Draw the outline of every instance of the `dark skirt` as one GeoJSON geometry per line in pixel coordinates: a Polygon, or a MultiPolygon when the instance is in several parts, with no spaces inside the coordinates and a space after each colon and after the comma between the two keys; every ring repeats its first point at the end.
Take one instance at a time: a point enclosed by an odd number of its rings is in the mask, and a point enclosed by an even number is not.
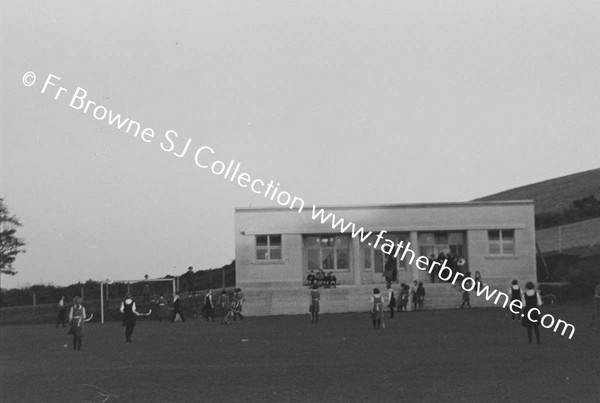
{"type": "Polygon", "coordinates": [[[129,315],[125,315],[122,322],[123,326],[131,327],[135,326],[136,322],[136,318],[134,315],[130,316],[129,315]]]}
{"type": "Polygon", "coordinates": [[[522,318],[522,326],[525,327],[531,327],[538,326],[539,324],[540,318],[540,314],[538,310],[533,311],[529,314],[532,309],[534,309],[535,308],[531,308],[526,311],[523,311],[524,315],[522,318]],[[535,322],[531,321],[528,316],[530,316],[535,322]]]}

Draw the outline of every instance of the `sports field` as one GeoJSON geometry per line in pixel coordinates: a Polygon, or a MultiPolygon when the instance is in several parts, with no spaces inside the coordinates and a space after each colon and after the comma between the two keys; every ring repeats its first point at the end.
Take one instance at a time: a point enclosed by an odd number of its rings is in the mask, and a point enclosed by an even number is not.
{"type": "Polygon", "coordinates": [[[225,326],[196,319],[171,324],[140,320],[133,336],[133,343],[125,343],[123,326],[115,322],[104,324],[88,323],[81,352],[74,352],[65,328],[55,329],[52,324],[5,326],[1,328],[1,402],[192,402],[221,401],[376,402],[387,401],[446,402],[474,401],[553,402],[600,402],[600,319],[590,328],[591,308],[584,304],[545,307],[544,311],[574,324],[577,330],[572,340],[542,329],[542,345],[528,345],[525,329],[510,320],[501,309],[444,310],[401,313],[392,320],[385,318],[386,329],[373,331],[368,314],[323,314],[318,325],[311,325],[309,316],[250,317],[225,326]]]}

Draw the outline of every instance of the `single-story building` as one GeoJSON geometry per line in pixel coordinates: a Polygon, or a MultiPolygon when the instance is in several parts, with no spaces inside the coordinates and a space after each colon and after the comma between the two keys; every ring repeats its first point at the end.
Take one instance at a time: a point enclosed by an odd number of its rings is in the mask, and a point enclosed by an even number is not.
{"type": "MultiPolygon", "coordinates": [[[[441,252],[465,258],[469,272],[480,271],[483,282],[506,293],[512,280],[517,279],[523,286],[526,281],[536,281],[536,251],[533,201],[502,201],[497,202],[434,203],[356,206],[329,206],[307,209],[271,208],[237,208],[234,213],[236,270],[236,282],[246,295],[245,312],[250,315],[289,314],[305,313],[308,309],[309,294],[306,279],[310,271],[322,270],[334,274],[339,284],[336,288],[321,290],[321,306],[323,312],[343,312],[368,310],[368,300],[373,287],[385,288],[384,268],[387,254],[396,255],[396,280],[392,288],[397,292],[399,283],[423,282],[426,290],[426,308],[453,308],[462,301],[460,287],[437,281],[432,284],[432,275],[417,267],[416,258],[438,256],[441,252]]],[[[488,305],[472,297],[473,306],[488,305]]]]}

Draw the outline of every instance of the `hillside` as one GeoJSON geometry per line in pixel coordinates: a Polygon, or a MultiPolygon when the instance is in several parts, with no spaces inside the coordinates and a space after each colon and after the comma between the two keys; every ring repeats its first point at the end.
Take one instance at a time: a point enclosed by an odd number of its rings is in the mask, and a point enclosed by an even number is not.
{"type": "Polygon", "coordinates": [[[579,173],[548,180],[520,187],[508,190],[474,200],[477,201],[527,200],[534,200],[536,215],[542,213],[559,213],[571,206],[573,201],[579,199],[592,195],[595,195],[597,199],[600,199],[600,168],[579,173]]]}

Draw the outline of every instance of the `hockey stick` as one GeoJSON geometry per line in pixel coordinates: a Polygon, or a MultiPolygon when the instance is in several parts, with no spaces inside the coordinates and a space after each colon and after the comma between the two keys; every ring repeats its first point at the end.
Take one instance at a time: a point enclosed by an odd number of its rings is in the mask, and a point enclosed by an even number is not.
{"type": "Polygon", "coordinates": [[[91,321],[91,320],[93,317],[94,316],[92,312],[88,318],[84,320],[84,322],[88,322],[91,321]]]}

